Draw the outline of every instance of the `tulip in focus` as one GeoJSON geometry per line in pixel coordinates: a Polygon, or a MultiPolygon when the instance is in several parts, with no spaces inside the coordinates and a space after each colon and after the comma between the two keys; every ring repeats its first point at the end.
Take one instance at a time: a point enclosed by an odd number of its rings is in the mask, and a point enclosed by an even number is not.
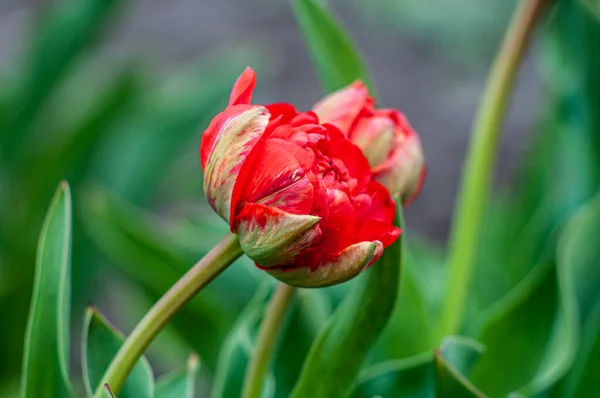
{"type": "Polygon", "coordinates": [[[361,149],[368,160],[375,179],[383,184],[393,194],[399,194],[404,205],[408,205],[418,194],[422,186],[426,171],[424,156],[419,137],[411,127],[406,118],[402,113],[394,109],[375,109],[374,100],[369,95],[366,86],[359,80],[350,85],[327,96],[315,105],[313,109],[322,123],[331,123],[340,129],[346,137],[361,149]]]}
{"type": "Polygon", "coordinates": [[[402,232],[393,225],[396,208],[388,190],[381,184],[373,180],[368,161],[357,146],[351,142],[333,125],[321,124],[314,112],[300,113],[291,104],[250,105],[256,77],[254,71],[248,68],[238,79],[233,88],[228,107],[215,117],[203,135],[200,151],[204,177],[204,188],[209,204],[230,226],[231,231],[238,235],[242,249],[259,267],[284,282],[298,287],[316,287],[332,285],[351,279],[370,266],[381,256],[383,249],[393,243],[402,232]]]}

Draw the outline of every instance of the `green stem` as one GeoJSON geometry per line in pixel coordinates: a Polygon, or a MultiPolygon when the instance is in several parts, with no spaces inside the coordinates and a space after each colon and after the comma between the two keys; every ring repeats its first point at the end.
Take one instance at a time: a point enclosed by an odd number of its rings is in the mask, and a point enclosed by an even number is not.
{"type": "Polygon", "coordinates": [[[295,291],[295,288],[284,283],[280,283],[271,300],[264,319],[261,325],[255,350],[249,364],[245,377],[242,398],[259,398],[261,393],[263,381],[268,368],[272,353],[288,307],[295,291]]]}
{"type": "Polygon", "coordinates": [[[473,128],[472,138],[463,171],[462,185],[458,198],[450,238],[448,260],[450,278],[444,303],[442,333],[453,334],[459,331],[464,313],[469,286],[482,218],[488,198],[495,156],[503,120],[506,114],[508,101],[523,54],[544,7],[550,0],[523,0],[514,15],[488,79],[487,87],[473,128]]]}
{"type": "Polygon", "coordinates": [[[101,398],[104,384],[108,384],[115,395],[119,394],[128,376],[135,364],[153,340],[168,322],[199,290],[210,282],[225,269],[243,253],[236,234],[229,234],[197,263],[174,285],[159,300],[138,324],[122,346],[105,373],[95,393],[95,398],[101,398]]]}

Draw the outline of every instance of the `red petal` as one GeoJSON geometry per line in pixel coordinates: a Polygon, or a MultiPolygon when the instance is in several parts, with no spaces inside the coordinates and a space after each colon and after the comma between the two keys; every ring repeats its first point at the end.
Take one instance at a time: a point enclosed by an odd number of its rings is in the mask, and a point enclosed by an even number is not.
{"type": "Polygon", "coordinates": [[[239,178],[235,188],[232,201],[235,201],[236,208],[240,208],[245,203],[251,202],[274,206],[295,214],[308,214],[313,204],[313,186],[306,177],[306,171],[310,169],[314,160],[314,156],[310,150],[306,150],[286,141],[277,138],[264,141],[256,147],[252,154],[252,159],[247,162],[248,171],[243,180],[239,178]]]}
{"type": "Polygon", "coordinates": [[[355,235],[356,219],[354,209],[349,198],[343,191],[336,189],[327,189],[328,212],[327,219],[324,219],[321,225],[323,230],[323,252],[335,254],[351,244],[355,235]]]}
{"type": "Polygon", "coordinates": [[[377,240],[382,242],[383,246],[387,247],[393,243],[400,236],[401,232],[400,228],[395,227],[389,223],[385,223],[380,221],[368,220],[363,223],[360,230],[355,238],[356,242],[367,241],[373,241],[377,240]]]}
{"type": "Polygon", "coordinates": [[[384,223],[391,224],[395,217],[396,213],[396,205],[389,192],[383,185],[373,180],[370,180],[366,193],[371,196],[372,202],[370,211],[368,213],[367,218],[374,221],[379,221],[384,223]]]}
{"type": "Polygon", "coordinates": [[[233,87],[232,91],[230,95],[229,105],[246,104],[250,104],[252,98],[252,94],[256,84],[256,73],[248,66],[236,81],[233,87]]]}
{"type": "Polygon", "coordinates": [[[283,103],[275,103],[266,105],[266,109],[267,108],[271,114],[273,119],[278,118],[276,117],[281,117],[282,123],[287,123],[295,117],[298,113],[297,109],[291,104],[282,102],[283,103]]]}
{"type": "Polygon", "coordinates": [[[348,140],[339,136],[335,139],[336,133],[332,130],[329,136],[333,136],[332,139],[329,151],[329,156],[333,158],[338,158],[344,163],[350,175],[357,180],[356,193],[362,192],[366,189],[368,184],[371,179],[371,170],[368,162],[360,149],[348,140]]]}

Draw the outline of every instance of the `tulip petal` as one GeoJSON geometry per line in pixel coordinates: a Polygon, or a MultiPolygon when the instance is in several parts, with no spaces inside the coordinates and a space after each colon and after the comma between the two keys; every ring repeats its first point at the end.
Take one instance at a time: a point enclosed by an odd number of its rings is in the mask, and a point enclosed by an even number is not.
{"type": "Polygon", "coordinates": [[[329,123],[334,125],[338,128],[345,134],[347,134],[352,124],[361,111],[368,103],[368,90],[362,82],[356,81],[347,87],[330,94],[314,105],[313,110],[317,115],[321,123],[329,123]]]}
{"type": "Polygon", "coordinates": [[[296,214],[305,214],[309,213],[313,203],[313,186],[307,178],[306,173],[314,164],[314,153],[289,142],[276,138],[263,140],[256,146],[244,169],[234,189],[232,204],[238,211],[247,203],[259,203],[275,207],[296,214]],[[246,173],[246,167],[250,167],[252,172],[246,173]]]}
{"type": "Polygon", "coordinates": [[[384,163],[372,169],[373,175],[375,179],[386,187],[393,194],[401,194],[404,203],[409,196],[413,198],[423,182],[424,155],[422,149],[418,136],[414,133],[405,138],[404,142],[398,147],[384,163]]]}
{"type": "Polygon", "coordinates": [[[230,95],[229,105],[246,104],[250,104],[252,97],[253,91],[255,87],[256,83],[256,74],[253,69],[248,66],[236,81],[233,87],[232,91],[230,95]]]}
{"type": "Polygon", "coordinates": [[[210,205],[223,219],[229,223],[231,216],[231,201],[233,189],[239,173],[248,156],[264,132],[269,120],[269,113],[264,107],[247,105],[235,105],[228,108],[214,118],[203,137],[201,149],[202,159],[205,166],[204,187],[205,194],[210,205]]]}
{"type": "Polygon", "coordinates": [[[383,244],[377,240],[372,242],[361,242],[351,245],[337,255],[335,259],[319,266],[316,270],[312,271],[310,267],[299,267],[287,269],[264,269],[274,277],[287,284],[298,287],[309,288],[331,286],[352,279],[369,266],[380,257],[383,251],[383,244]]]}
{"type": "Polygon", "coordinates": [[[320,217],[308,215],[297,215],[286,212],[275,207],[269,207],[254,203],[250,203],[245,205],[240,214],[236,216],[234,232],[238,235],[241,247],[246,255],[265,268],[291,262],[303,250],[310,246],[321,234],[319,226],[320,217]]]}

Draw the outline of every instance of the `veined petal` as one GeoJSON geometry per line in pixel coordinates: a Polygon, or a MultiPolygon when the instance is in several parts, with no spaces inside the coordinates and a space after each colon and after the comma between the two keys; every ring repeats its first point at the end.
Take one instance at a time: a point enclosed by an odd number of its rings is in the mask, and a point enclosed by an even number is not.
{"type": "Polygon", "coordinates": [[[253,91],[255,87],[256,83],[256,74],[253,69],[248,66],[236,81],[233,87],[232,91],[230,95],[229,105],[246,104],[250,104],[252,97],[253,91]]]}
{"type": "Polygon", "coordinates": [[[240,214],[236,216],[234,224],[234,231],[238,235],[241,247],[246,255],[265,268],[278,265],[292,261],[303,250],[310,246],[321,233],[319,226],[320,217],[308,215],[297,215],[286,212],[275,207],[269,207],[254,203],[250,203],[245,205],[240,214]]]}
{"type": "Polygon", "coordinates": [[[267,127],[270,115],[264,107],[245,105],[235,105],[228,108],[223,112],[215,117],[203,137],[201,149],[202,159],[205,165],[204,190],[209,204],[223,219],[229,223],[231,215],[231,201],[234,185],[242,166],[267,127]]]}
{"type": "Polygon", "coordinates": [[[294,144],[278,138],[262,139],[256,147],[240,175],[242,179],[237,182],[233,192],[232,206],[235,206],[235,211],[239,211],[245,203],[260,203],[265,205],[274,206],[286,211],[296,214],[305,214],[309,213],[313,203],[313,187],[306,177],[306,171],[310,169],[314,162],[314,152],[304,149],[294,144]],[[251,167],[251,172],[247,173],[246,167],[251,167]]]}
{"type": "Polygon", "coordinates": [[[273,276],[283,282],[293,286],[307,288],[322,287],[334,285],[351,279],[370,266],[374,261],[380,257],[383,250],[383,244],[377,240],[372,242],[361,242],[351,245],[337,255],[333,261],[321,265],[315,270],[311,272],[311,267],[301,267],[286,269],[264,269],[273,276]]]}

